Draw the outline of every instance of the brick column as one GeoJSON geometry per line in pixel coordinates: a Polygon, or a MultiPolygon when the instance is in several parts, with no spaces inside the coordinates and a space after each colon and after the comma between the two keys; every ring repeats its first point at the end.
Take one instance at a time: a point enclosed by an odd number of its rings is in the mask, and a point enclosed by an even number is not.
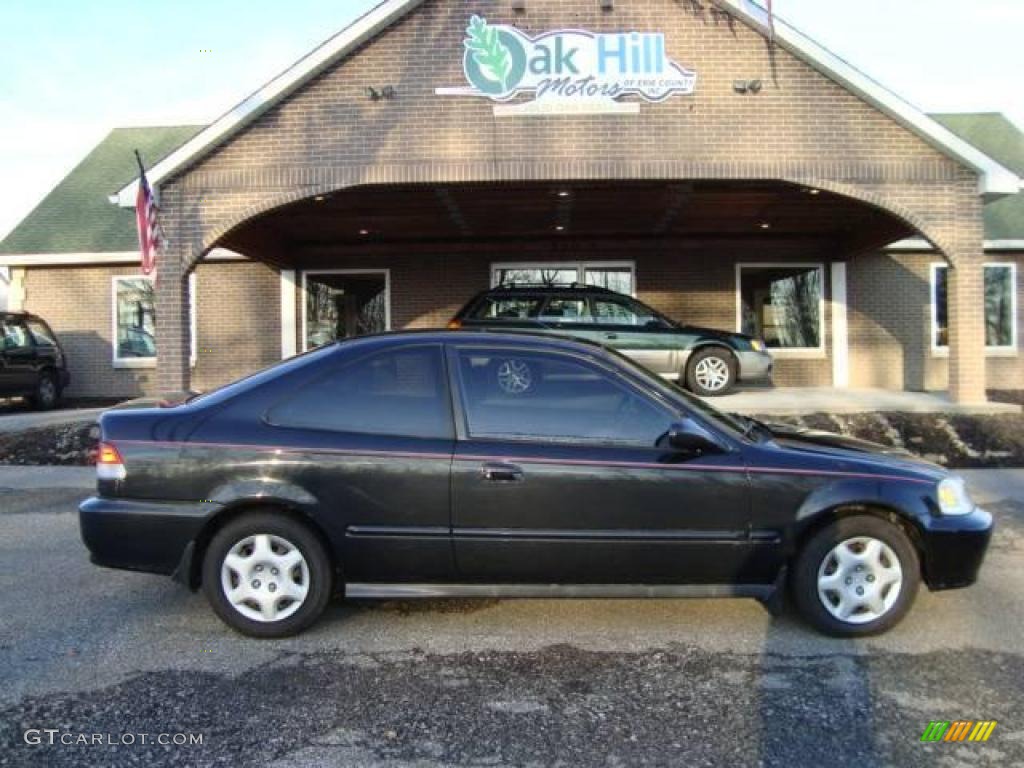
{"type": "Polygon", "coordinates": [[[156,291],[157,377],[157,389],[159,393],[168,395],[187,391],[190,386],[190,316],[188,279],[184,269],[184,260],[181,253],[170,246],[158,255],[158,275],[156,291]]]}
{"type": "Polygon", "coordinates": [[[986,403],[986,371],[984,309],[985,304],[983,258],[981,248],[976,255],[960,255],[955,266],[948,269],[949,388],[950,396],[954,402],[963,404],[986,403]]]}

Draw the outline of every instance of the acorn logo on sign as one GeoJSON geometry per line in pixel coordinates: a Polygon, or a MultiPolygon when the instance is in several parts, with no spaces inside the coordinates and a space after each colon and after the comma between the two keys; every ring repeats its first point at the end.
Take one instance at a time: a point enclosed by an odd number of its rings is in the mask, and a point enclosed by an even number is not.
{"type": "Polygon", "coordinates": [[[696,74],[668,58],[663,33],[593,33],[582,30],[558,30],[531,37],[511,26],[490,24],[482,17],[474,15],[465,31],[463,67],[470,88],[438,88],[439,95],[470,95],[486,97],[496,102],[506,102],[524,94],[532,94],[537,101],[547,100],[609,103],[627,95],[636,95],[650,102],[661,102],[675,95],[693,94],[696,84],[696,74]]]}

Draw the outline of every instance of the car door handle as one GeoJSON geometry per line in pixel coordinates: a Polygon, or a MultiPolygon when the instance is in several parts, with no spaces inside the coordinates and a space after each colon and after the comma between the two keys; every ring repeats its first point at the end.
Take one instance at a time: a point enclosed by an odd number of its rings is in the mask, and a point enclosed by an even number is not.
{"type": "Polygon", "coordinates": [[[522,469],[516,465],[503,463],[487,463],[482,465],[480,469],[481,475],[486,481],[499,483],[520,482],[524,479],[524,474],[522,469]]]}
{"type": "Polygon", "coordinates": [[[607,332],[609,333],[605,333],[604,337],[610,340],[614,340],[618,339],[618,334],[613,332],[607,332]]]}

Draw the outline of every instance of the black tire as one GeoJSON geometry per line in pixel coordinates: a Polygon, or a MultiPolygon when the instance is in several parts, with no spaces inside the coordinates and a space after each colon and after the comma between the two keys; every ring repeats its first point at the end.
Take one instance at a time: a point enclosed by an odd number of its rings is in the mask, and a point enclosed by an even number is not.
{"type": "Polygon", "coordinates": [[[33,407],[38,410],[50,410],[56,407],[61,395],[56,375],[51,371],[42,371],[39,376],[34,393],[30,398],[33,407]]]}
{"type": "Polygon", "coordinates": [[[862,637],[881,634],[900,622],[912,606],[920,584],[920,566],[917,551],[902,529],[886,520],[870,516],[858,516],[841,519],[825,527],[809,540],[797,557],[790,585],[796,605],[803,618],[816,629],[831,636],[847,638],[862,637]],[[857,537],[870,537],[886,544],[895,555],[902,573],[902,582],[894,602],[878,618],[860,623],[845,621],[834,615],[825,605],[825,598],[819,596],[818,579],[823,562],[838,544],[857,537]]]}
{"type": "MultiPolygon", "coordinates": [[[[281,638],[298,634],[314,623],[324,613],[333,593],[333,570],[328,553],[318,537],[309,527],[285,515],[271,512],[253,512],[230,522],[213,537],[205,552],[202,568],[202,589],[214,612],[233,629],[244,635],[257,638],[281,638]],[[230,602],[222,585],[222,568],[225,558],[235,546],[246,539],[262,534],[285,540],[296,548],[305,560],[308,572],[308,592],[297,610],[281,620],[269,621],[256,620],[246,616],[230,602]]],[[[269,589],[271,576],[267,575],[267,583],[260,586],[269,589]]]]}
{"type": "Polygon", "coordinates": [[[692,355],[687,365],[685,380],[689,390],[700,396],[719,396],[727,394],[734,389],[737,379],[738,367],[736,359],[729,351],[718,347],[711,347],[700,350],[692,355]],[[698,379],[702,378],[700,368],[702,363],[713,365],[725,373],[726,378],[723,384],[717,387],[707,386],[698,379]]]}

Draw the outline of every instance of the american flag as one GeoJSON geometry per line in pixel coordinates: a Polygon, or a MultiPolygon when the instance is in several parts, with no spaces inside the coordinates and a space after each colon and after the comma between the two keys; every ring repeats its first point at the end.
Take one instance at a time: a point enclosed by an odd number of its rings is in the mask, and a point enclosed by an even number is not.
{"type": "Polygon", "coordinates": [[[143,163],[140,154],[136,151],[136,157],[140,172],[136,205],[136,217],[141,256],[141,266],[143,274],[149,276],[155,272],[157,253],[163,243],[163,236],[159,221],[159,207],[148,181],[143,163]]]}

